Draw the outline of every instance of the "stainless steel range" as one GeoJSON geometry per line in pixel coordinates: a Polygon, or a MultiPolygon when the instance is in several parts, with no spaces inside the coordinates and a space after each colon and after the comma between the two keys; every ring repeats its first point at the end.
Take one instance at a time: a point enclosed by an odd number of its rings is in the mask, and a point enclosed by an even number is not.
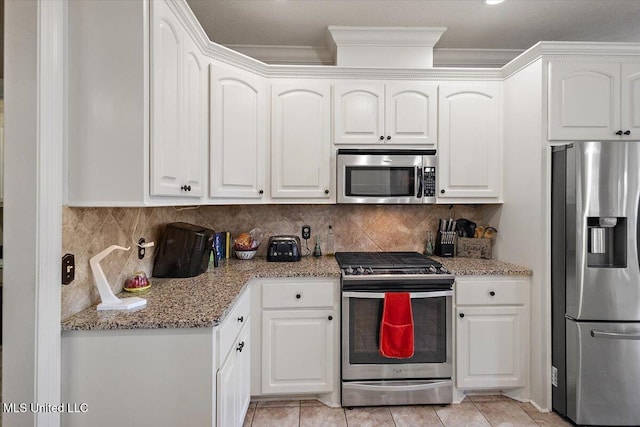
{"type": "Polygon", "coordinates": [[[452,402],[452,287],[455,277],[439,263],[416,252],[337,252],[336,259],[342,271],[341,283],[342,287],[342,406],[400,405],[417,404],[440,404],[452,402]],[[385,293],[408,292],[410,297],[414,328],[414,351],[412,357],[400,359],[384,357],[380,351],[380,328],[385,293]]]}

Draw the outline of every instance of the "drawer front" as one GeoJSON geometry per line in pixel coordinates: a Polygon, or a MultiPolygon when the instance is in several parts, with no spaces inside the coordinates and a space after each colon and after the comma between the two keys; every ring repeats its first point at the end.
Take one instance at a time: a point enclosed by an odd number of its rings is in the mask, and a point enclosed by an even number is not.
{"type": "Polygon", "coordinates": [[[262,290],[262,308],[294,308],[327,307],[333,307],[335,303],[335,284],[331,281],[321,282],[305,283],[301,282],[277,283],[264,283],[262,290]]]}
{"type": "Polygon", "coordinates": [[[478,280],[461,280],[456,282],[456,305],[523,305],[526,303],[528,291],[528,280],[502,280],[480,279],[478,280]]]}
{"type": "Polygon", "coordinates": [[[239,298],[232,308],[230,312],[219,327],[219,342],[220,360],[223,361],[226,355],[233,344],[239,332],[244,325],[249,323],[250,309],[250,294],[249,289],[246,289],[239,298]]]}

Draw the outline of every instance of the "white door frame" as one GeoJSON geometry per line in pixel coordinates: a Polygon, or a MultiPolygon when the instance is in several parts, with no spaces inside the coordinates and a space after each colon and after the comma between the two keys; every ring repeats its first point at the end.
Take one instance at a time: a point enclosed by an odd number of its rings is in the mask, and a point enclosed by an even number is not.
{"type": "MultiPolygon", "coordinates": [[[[60,389],[61,291],[60,268],[62,231],[64,121],[65,117],[66,0],[39,0],[23,1],[7,0],[5,4],[5,157],[4,227],[3,346],[3,402],[16,403],[61,404],[60,389]]],[[[60,427],[60,415],[54,412],[28,412],[22,413],[4,413],[2,422],[5,427],[22,426],[60,427]]]]}

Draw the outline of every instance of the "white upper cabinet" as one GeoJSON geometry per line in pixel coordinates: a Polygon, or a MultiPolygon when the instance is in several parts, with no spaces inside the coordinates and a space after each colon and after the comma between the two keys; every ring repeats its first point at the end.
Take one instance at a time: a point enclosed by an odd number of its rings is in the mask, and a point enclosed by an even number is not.
{"type": "Polygon", "coordinates": [[[203,184],[205,165],[207,119],[206,112],[207,86],[204,62],[204,57],[168,7],[164,2],[155,2],[152,9],[151,92],[151,195],[162,196],[178,196],[201,197],[203,193],[203,184]]]}
{"type": "Polygon", "coordinates": [[[331,111],[329,83],[309,80],[291,81],[275,81],[272,86],[271,192],[272,199],[294,199],[299,198],[329,201],[335,198],[332,193],[330,138],[331,111]]]}
{"type": "Polygon", "coordinates": [[[501,198],[502,160],[502,106],[500,82],[479,82],[472,84],[442,84],[439,89],[439,109],[438,188],[438,203],[465,203],[498,202],[501,198]]]}
{"type": "Polygon", "coordinates": [[[200,197],[204,195],[203,183],[206,175],[206,153],[208,126],[207,84],[206,63],[195,43],[189,37],[185,37],[184,46],[183,65],[184,69],[182,101],[181,122],[184,127],[180,130],[182,136],[180,149],[182,158],[180,160],[182,172],[183,185],[187,185],[187,192],[182,191],[181,195],[200,197]]]}
{"type": "Polygon", "coordinates": [[[339,83],[334,86],[334,102],[335,128],[334,143],[339,144],[364,144],[383,143],[384,137],[384,85],[375,83],[368,84],[350,83],[339,83]]]}
{"type": "Polygon", "coordinates": [[[210,69],[210,109],[211,113],[210,148],[210,197],[217,198],[250,199],[258,201],[264,197],[265,187],[266,152],[267,136],[266,117],[267,109],[265,92],[266,86],[264,79],[249,72],[211,64],[210,69]]]}
{"type": "Polygon", "coordinates": [[[403,144],[436,145],[437,137],[437,86],[433,84],[414,82],[390,83],[359,83],[350,82],[334,84],[334,105],[335,123],[334,144],[403,144]]]}
{"type": "Polygon", "coordinates": [[[596,139],[601,140],[636,139],[640,136],[640,64],[636,63],[554,61],[550,63],[549,118],[548,140],[579,140],[596,139]]]}
{"type": "Polygon", "coordinates": [[[394,144],[415,144],[435,146],[437,141],[437,85],[411,82],[413,83],[395,83],[386,85],[386,99],[385,118],[386,142],[394,144]]]}
{"type": "Polygon", "coordinates": [[[636,140],[640,139],[640,63],[623,63],[621,70],[621,130],[623,130],[623,138],[636,140]]]}

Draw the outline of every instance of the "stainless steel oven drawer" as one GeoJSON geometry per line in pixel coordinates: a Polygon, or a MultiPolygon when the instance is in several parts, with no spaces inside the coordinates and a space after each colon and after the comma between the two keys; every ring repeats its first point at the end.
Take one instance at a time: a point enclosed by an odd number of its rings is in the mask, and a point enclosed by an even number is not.
{"type": "Polygon", "coordinates": [[[400,405],[429,404],[447,404],[452,402],[452,380],[402,380],[398,381],[360,381],[342,382],[342,407],[357,406],[400,405]]]}

